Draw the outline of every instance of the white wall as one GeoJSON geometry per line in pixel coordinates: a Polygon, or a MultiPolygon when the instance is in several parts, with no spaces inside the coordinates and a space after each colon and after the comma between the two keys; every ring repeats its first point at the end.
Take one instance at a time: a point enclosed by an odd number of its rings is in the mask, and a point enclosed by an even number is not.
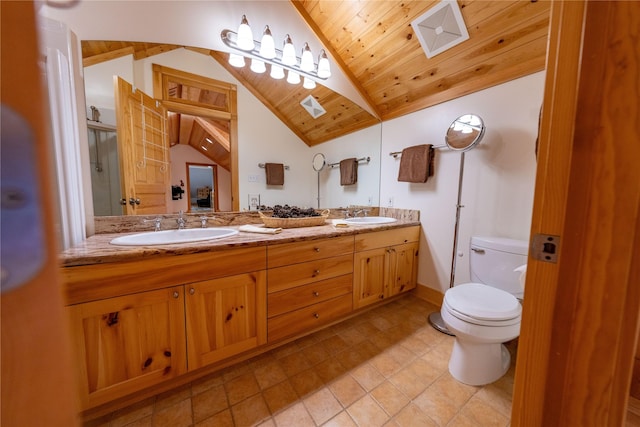
{"type": "Polygon", "coordinates": [[[399,162],[388,154],[413,145],[428,143],[444,145],[444,136],[451,122],[460,115],[473,113],[482,117],[487,129],[483,140],[477,147],[466,153],[462,196],[458,253],[455,284],[469,281],[468,258],[468,246],[471,235],[493,235],[528,240],[532,211],[536,162],[534,150],[539,112],[543,96],[544,76],[541,72],[444,103],[386,122],[382,123],[382,147],[380,196],[381,206],[386,206],[392,197],[394,207],[420,210],[423,232],[420,245],[418,283],[443,292],[449,287],[460,160],[460,154],[446,149],[437,150],[435,164],[436,174],[423,184],[397,182],[399,162]]]}
{"type": "Polygon", "coordinates": [[[317,188],[318,176],[311,166],[312,158],[315,153],[321,153],[325,155],[327,164],[338,163],[343,159],[353,157],[357,158],[370,157],[370,162],[360,162],[358,166],[358,179],[355,185],[340,186],[340,170],[338,166],[332,168],[327,166],[320,173],[320,206],[324,208],[331,208],[346,207],[350,205],[373,206],[379,206],[380,156],[380,135],[381,129],[380,125],[375,125],[361,131],[347,135],[319,145],[312,147],[308,161],[304,161],[305,167],[308,163],[311,172],[314,202],[311,206],[317,207],[317,188]]]}

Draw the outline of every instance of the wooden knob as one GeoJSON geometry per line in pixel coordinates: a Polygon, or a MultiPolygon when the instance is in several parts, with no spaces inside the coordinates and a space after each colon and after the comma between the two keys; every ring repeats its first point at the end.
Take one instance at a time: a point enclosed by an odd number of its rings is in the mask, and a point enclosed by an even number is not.
{"type": "Polygon", "coordinates": [[[177,299],[178,297],[179,299],[179,293],[178,291],[174,291],[172,296],[177,299]]]}
{"type": "Polygon", "coordinates": [[[315,252],[320,252],[320,248],[318,247],[316,247],[314,248],[315,252]]]}
{"type": "Polygon", "coordinates": [[[315,291],[313,292],[313,296],[318,297],[319,297],[319,292],[315,291]]]}
{"type": "Polygon", "coordinates": [[[190,288],[189,290],[189,294],[192,295],[196,294],[195,293],[195,289],[194,288],[190,288]]]}
{"type": "Polygon", "coordinates": [[[314,318],[318,319],[320,316],[318,313],[315,313],[313,314],[314,318]]]}

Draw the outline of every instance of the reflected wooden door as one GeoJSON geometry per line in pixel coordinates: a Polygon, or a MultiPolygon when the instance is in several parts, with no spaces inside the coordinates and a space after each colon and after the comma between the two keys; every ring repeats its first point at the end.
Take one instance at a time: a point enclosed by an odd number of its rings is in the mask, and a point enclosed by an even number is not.
{"type": "Polygon", "coordinates": [[[133,88],[131,84],[116,76],[114,78],[117,127],[118,131],[118,148],[120,155],[121,181],[123,210],[125,215],[162,214],[167,212],[167,195],[169,188],[169,147],[165,109],[155,100],[141,91],[133,88]]]}

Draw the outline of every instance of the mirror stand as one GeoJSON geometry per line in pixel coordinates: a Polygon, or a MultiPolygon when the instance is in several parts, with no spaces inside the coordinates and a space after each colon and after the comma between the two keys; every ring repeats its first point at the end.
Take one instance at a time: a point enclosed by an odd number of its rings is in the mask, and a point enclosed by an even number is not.
{"type": "Polygon", "coordinates": [[[317,208],[320,209],[320,172],[325,168],[326,164],[326,159],[323,153],[318,153],[314,155],[312,162],[313,169],[317,172],[317,208]]]}
{"type": "MultiPolygon", "coordinates": [[[[452,150],[461,152],[460,161],[455,223],[454,229],[452,259],[449,288],[454,286],[458,241],[460,213],[462,207],[461,202],[462,188],[464,168],[465,152],[470,150],[476,146],[482,138],[485,132],[485,127],[481,117],[474,115],[463,115],[455,120],[449,128],[445,137],[445,141],[448,148],[452,150]]],[[[430,324],[438,331],[452,336],[454,335],[447,327],[443,320],[440,311],[430,313],[428,320],[430,324]]]]}

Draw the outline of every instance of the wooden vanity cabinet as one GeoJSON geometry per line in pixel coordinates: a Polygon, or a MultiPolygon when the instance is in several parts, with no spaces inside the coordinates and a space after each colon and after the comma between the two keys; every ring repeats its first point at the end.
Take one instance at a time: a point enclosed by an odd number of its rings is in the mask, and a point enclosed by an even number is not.
{"type": "Polygon", "coordinates": [[[266,272],[262,270],[228,277],[193,283],[185,285],[186,295],[185,299],[188,359],[188,369],[193,370],[257,347],[266,343],[266,272]]]}
{"type": "Polygon", "coordinates": [[[184,292],[182,286],[171,287],[74,305],[67,308],[71,321],[73,342],[81,381],[79,383],[82,408],[93,407],[131,393],[163,382],[186,372],[186,361],[184,307],[184,292]]]}
{"type": "Polygon", "coordinates": [[[175,256],[153,257],[124,262],[67,267],[61,269],[66,291],[73,343],[79,374],[78,385],[82,409],[89,409],[148,388],[195,369],[259,346],[266,341],[266,247],[255,247],[175,256]]]}
{"type": "Polygon", "coordinates": [[[420,227],[416,226],[355,235],[353,308],[357,309],[380,301],[384,299],[415,288],[417,276],[417,261],[420,227]]]}
{"type": "Polygon", "coordinates": [[[343,236],[331,238],[269,246],[267,250],[268,278],[267,296],[268,318],[268,341],[272,342],[309,331],[352,312],[352,296],[354,236],[343,236]]]}

